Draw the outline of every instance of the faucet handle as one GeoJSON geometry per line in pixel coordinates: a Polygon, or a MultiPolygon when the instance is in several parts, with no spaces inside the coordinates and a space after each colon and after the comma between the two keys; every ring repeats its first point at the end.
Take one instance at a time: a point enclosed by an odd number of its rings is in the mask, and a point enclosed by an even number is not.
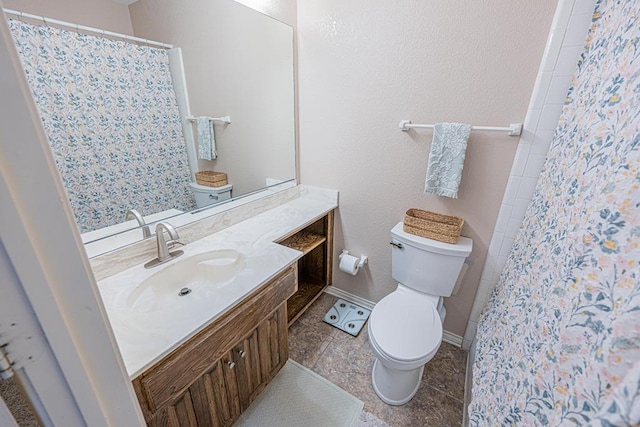
{"type": "Polygon", "coordinates": [[[172,248],[177,245],[183,246],[187,245],[186,244],[177,240],[171,240],[167,242],[167,244],[169,248],[172,248]]]}

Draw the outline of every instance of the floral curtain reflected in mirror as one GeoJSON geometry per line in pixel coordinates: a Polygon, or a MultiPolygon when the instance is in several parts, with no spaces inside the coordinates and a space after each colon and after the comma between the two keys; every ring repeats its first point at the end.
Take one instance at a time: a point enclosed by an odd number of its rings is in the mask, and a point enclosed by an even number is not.
{"type": "Polygon", "coordinates": [[[132,44],[40,25],[33,25],[16,20],[8,20],[33,94],[76,220],[82,233],[124,222],[128,210],[135,209],[144,216],[168,210],[173,213],[194,209],[195,202],[188,186],[191,177],[177,104],[169,70],[169,60],[166,50],[132,44]]]}

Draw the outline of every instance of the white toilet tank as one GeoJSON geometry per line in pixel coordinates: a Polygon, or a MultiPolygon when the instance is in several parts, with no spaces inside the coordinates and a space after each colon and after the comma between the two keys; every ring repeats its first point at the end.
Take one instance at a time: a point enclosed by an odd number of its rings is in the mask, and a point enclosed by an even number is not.
{"type": "Polygon", "coordinates": [[[473,243],[471,239],[466,237],[460,237],[456,244],[450,244],[407,233],[403,230],[403,222],[399,222],[391,231],[392,237],[392,275],[395,280],[408,287],[427,294],[446,297],[450,297],[466,257],[471,253],[473,243]]]}
{"type": "Polygon", "coordinates": [[[199,208],[223,201],[231,198],[232,185],[230,184],[218,187],[207,186],[198,184],[194,182],[190,182],[189,184],[192,189],[196,202],[197,207],[199,208]]]}

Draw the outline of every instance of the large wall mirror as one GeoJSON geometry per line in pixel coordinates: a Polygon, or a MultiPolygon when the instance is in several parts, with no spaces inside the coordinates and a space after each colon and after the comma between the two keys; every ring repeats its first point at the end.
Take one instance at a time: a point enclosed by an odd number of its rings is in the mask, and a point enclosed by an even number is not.
{"type": "MultiPolygon", "coordinates": [[[[39,63],[39,68],[25,67],[36,102],[51,115],[42,117],[70,198],[92,184],[117,197],[113,203],[97,191],[81,195],[72,205],[85,243],[104,239],[140,227],[136,215],[127,211],[134,208],[150,224],[157,220],[171,218],[179,224],[189,223],[189,212],[202,211],[203,204],[196,204],[193,171],[225,172],[234,199],[271,185],[295,179],[293,32],[291,27],[232,0],[202,0],[183,2],[168,0],[139,0],[129,6],[129,17],[134,36],[169,43],[181,50],[181,63],[176,66],[175,54],[168,54],[172,62],[168,80],[156,77],[167,71],[156,54],[160,49],[146,47],[142,57],[125,58],[111,51],[128,44],[125,50],[142,50],[130,42],[89,32],[80,39],[74,29],[13,16],[12,31],[24,62],[39,63]],[[192,151],[198,152],[198,123],[186,122],[188,116],[231,117],[231,123],[212,121],[217,158],[210,160],[188,156],[187,144],[193,144],[192,151]],[[62,72],[47,62],[47,56],[61,56],[58,48],[39,49],[38,44],[65,37],[72,50],[67,60],[76,68],[62,72]],[[98,72],[85,72],[88,61],[83,55],[93,50],[106,52],[97,63],[98,72]],[[83,73],[85,80],[74,94],[49,88],[56,83],[63,87],[83,73]],[[113,102],[105,101],[105,86],[119,92],[113,102]],[[65,180],[65,173],[71,174],[85,163],[92,172],[83,172],[65,180]],[[109,152],[93,150],[104,144],[116,144],[109,152]],[[88,154],[76,155],[83,143],[92,149],[88,154]],[[89,119],[82,108],[101,110],[89,119]],[[119,69],[114,76],[105,74],[111,65],[119,69]],[[176,69],[183,69],[182,82],[176,82],[176,69]],[[131,131],[131,125],[137,121],[144,131],[131,131]],[[109,128],[102,136],[94,135],[100,126],[109,128]],[[36,28],[55,28],[53,36],[36,28]],[[142,165],[130,166],[135,159],[142,159],[142,165]],[[148,116],[142,118],[136,113],[146,109],[148,116]],[[165,122],[175,121],[172,127],[164,128],[165,122]],[[171,99],[173,91],[177,91],[177,101],[171,99]]],[[[144,238],[141,230],[137,230],[134,239],[119,239],[122,245],[144,238]]],[[[8,1],[5,7],[18,6],[19,2],[8,1]]],[[[69,5],[67,0],[53,0],[61,4],[69,5]]]]}

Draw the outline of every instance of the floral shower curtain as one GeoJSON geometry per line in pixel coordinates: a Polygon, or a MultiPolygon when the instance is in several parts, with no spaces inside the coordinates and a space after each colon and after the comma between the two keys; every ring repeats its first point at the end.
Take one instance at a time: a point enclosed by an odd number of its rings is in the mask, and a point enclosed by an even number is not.
{"type": "Polygon", "coordinates": [[[470,425],[640,426],[640,3],[636,0],[600,0],[593,15],[593,25],[534,195],[498,285],[479,322],[477,351],[473,373],[473,396],[469,411],[470,425]]]}
{"type": "Polygon", "coordinates": [[[36,26],[16,20],[10,20],[10,26],[33,94],[75,217],[82,233],[125,221],[126,210],[136,209],[144,215],[171,209],[187,210],[196,207],[188,186],[190,174],[180,120],[170,74],[168,56],[165,50],[136,45],[44,26],[36,26]]]}

